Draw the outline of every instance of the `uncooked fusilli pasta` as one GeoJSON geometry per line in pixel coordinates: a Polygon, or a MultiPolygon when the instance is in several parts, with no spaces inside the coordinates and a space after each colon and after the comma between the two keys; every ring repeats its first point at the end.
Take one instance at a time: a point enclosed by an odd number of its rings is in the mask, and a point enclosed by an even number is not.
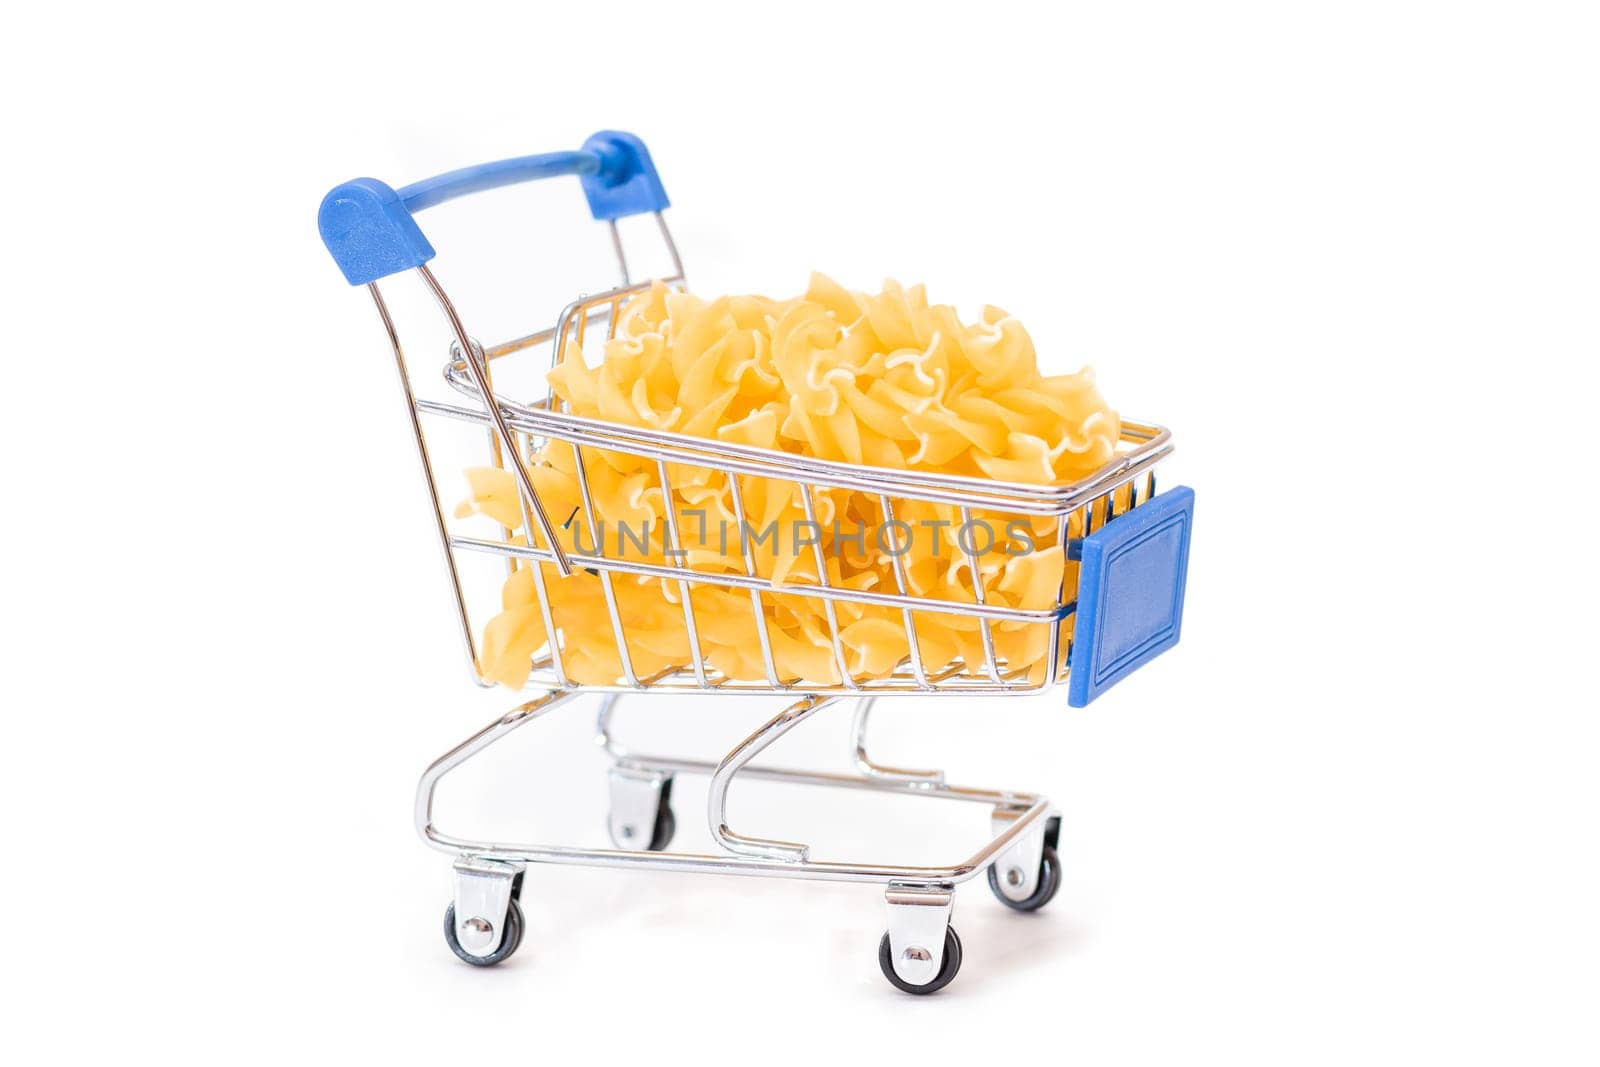
{"type": "MultiPolygon", "coordinates": [[[[569,412],[616,422],[859,465],[951,473],[1011,482],[1050,484],[1084,477],[1109,461],[1119,437],[1119,418],[1097,391],[1091,372],[1041,376],[1032,342],[1018,319],[987,306],[974,324],[962,323],[950,306],[929,304],[922,288],[888,283],[876,296],[850,291],[816,274],[802,297],[786,300],[736,295],[707,300],[657,284],[624,306],[616,331],[593,366],[573,343],[548,379],[569,412]]],[[[658,564],[665,559],[667,507],[674,508],[688,565],[699,571],[745,574],[740,527],[787,530],[808,520],[796,483],[740,475],[743,515],[735,510],[728,473],[674,464],[668,500],[652,460],[585,447],[584,458],[596,515],[585,514],[571,444],[552,441],[533,458],[528,471],[550,514],[566,517],[581,546],[603,518],[608,549],[658,564]]],[[[894,518],[910,529],[901,562],[913,596],[972,603],[979,582],[987,603],[1040,610],[1055,605],[1068,567],[1054,521],[984,514],[995,543],[978,556],[977,574],[958,542],[959,508],[907,501],[894,518]]],[[[580,571],[565,579],[546,565],[543,575],[567,676],[584,684],[615,684],[623,670],[598,576],[580,571]]],[[[877,528],[885,521],[875,495],[821,488],[813,496],[828,582],[847,588],[895,592],[893,562],[879,537],[839,532],[877,528]]],[[[618,574],[613,580],[633,671],[642,677],[692,660],[677,581],[618,574]]],[[[764,622],[780,678],[833,685],[842,681],[822,600],[798,595],[764,595],[764,622]]],[[[527,681],[534,655],[548,643],[530,564],[522,563],[502,587],[502,610],[486,627],[479,658],[483,677],[515,688],[527,681]]],[[[691,596],[699,643],[710,666],[735,679],[765,678],[749,592],[700,584],[691,596]]],[[[835,606],[846,671],[859,680],[887,676],[909,656],[905,618],[895,609],[839,601],[835,606]]],[[[913,625],[923,663],[976,667],[986,660],[976,618],[920,611],[913,625]]],[[[469,497],[457,515],[484,514],[510,529],[523,526],[515,481],[504,469],[468,470],[469,497]]],[[[995,657],[1037,681],[1048,670],[1046,625],[1000,622],[992,625],[995,657]]],[[[815,548],[781,536],[754,545],[758,574],[779,584],[817,582],[815,548]]]]}

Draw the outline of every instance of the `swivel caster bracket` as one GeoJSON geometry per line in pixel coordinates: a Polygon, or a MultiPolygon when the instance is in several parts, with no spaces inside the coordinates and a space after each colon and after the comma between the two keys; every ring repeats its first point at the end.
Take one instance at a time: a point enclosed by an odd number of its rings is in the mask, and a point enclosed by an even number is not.
{"type": "Polygon", "coordinates": [[[953,910],[954,888],[949,885],[919,885],[891,882],[886,890],[885,897],[888,910],[888,961],[902,988],[911,987],[918,989],[928,986],[940,977],[945,958],[947,932],[953,910]]]}
{"type": "Polygon", "coordinates": [[[454,864],[454,885],[453,922],[456,941],[472,957],[490,957],[501,944],[508,927],[507,918],[517,880],[524,866],[464,856],[454,864]]]}

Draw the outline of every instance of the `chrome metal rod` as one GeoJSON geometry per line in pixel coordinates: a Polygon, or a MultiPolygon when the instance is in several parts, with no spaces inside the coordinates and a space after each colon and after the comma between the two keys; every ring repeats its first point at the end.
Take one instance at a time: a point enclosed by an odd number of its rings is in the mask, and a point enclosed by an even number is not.
{"type": "MultiPolygon", "coordinates": [[[[986,671],[991,679],[997,683],[1001,680],[990,622],[980,616],[978,621],[986,671]]],[[[983,579],[978,556],[970,544],[960,544],[962,535],[957,533],[958,547],[962,548],[969,566],[972,578],[975,603],[980,607],[986,604],[983,579]]],[[[972,510],[963,505],[960,509],[963,531],[970,530],[972,523],[972,510]]]]}
{"type": "Polygon", "coordinates": [[[450,541],[449,529],[440,502],[439,492],[424,431],[421,425],[417,403],[400,340],[391,315],[376,283],[369,283],[367,287],[379,314],[390,342],[428,492],[431,509],[450,577],[458,617],[473,678],[478,685],[484,687],[488,685],[482,678],[475,636],[473,632],[460,573],[450,541]]]}
{"type": "MultiPolygon", "coordinates": [[[[753,779],[791,784],[937,797],[959,801],[988,804],[1012,809],[1030,807],[1038,798],[1032,793],[952,785],[946,782],[941,771],[898,771],[903,777],[892,777],[886,774],[859,775],[791,768],[747,765],[738,772],[741,779],[753,779]]],[[[711,775],[718,769],[719,763],[689,758],[640,753],[619,745],[614,736],[614,710],[624,694],[620,691],[605,694],[597,715],[595,741],[620,768],[670,774],[711,775]]]]}
{"type": "MultiPolygon", "coordinates": [[[[901,609],[907,640],[911,669],[919,687],[923,689],[931,688],[921,653],[920,640],[912,611],[909,607],[901,609]]],[[[890,554],[897,595],[904,597],[908,596],[908,581],[903,557],[905,548],[909,546],[909,540],[903,547],[897,534],[895,541],[895,551],[890,554]]],[[[890,496],[881,494],[878,498],[886,529],[894,530],[896,521],[890,496]]]]}
{"type": "Polygon", "coordinates": [[[685,271],[680,254],[662,213],[658,210],[654,215],[658,228],[672,261],[676,279],[685,279],[685,271]]]}
{"type": "MultiPolygon", "coordinates": [[[[1168,429],[1124,420],[1120,440],[1134,446],[1092,474],[1071,483],[1045,485],[984,479],[972,476],[857,465],[775,452],[769,449],[614,423],[598,417],[581,416],[539,405],[521,404],[500,398],[516,429],[541,437],[552,437],[644,457],[782,480],[804,480],[820,487],[847,488],[995,510],[1052,515],[1073,509],[1144,472],[1173,451],[1168,429]]],[[[484,421],[482,410],[423,400],[420,409],[465,421],[484,421]]],[[[453,361],[446,369],[446,382],[472,396],[477,385],[461,378],[456,368],[466,369],[465,361],[453,361]]]]}
{"type": "MultiPolygon", "coordinates": [[[[685,873],[740,875],[811,880],[882,884],[891,881],[927,883],[960,883],[977,875],[1008,847],[1020,831],[1008,831],[959,864],[942,867],[901,866],[818,861],[794,862],[692,853],[666,853],[514,844],[467,840],[436,833],[428,835],[429,844],[447,853],[508,862],[549,863],[597,867],[676,871],[685,873]]],[[[1047,812],[1047,802],[1042,801],[1017,822],[1027,826],[1047,812]]]]}
{"type": "MultiPolygon", "coordinates": [[[[1073,612],[1076,604],[1044,609],[1020,609],[995,605],[890,594],[831,586],[795,583],[775,584],[769,579],[734,574],[687,570],[668,565],[628,561],[619,557],[575,552],[568,557],[579,567],[592,568],[602,573],[613,572],[723,587],[753,589],[772,594],[838,601],[1024,623],[1050,623],[1073,612]]],[[[493,555],[554,562],[549,550],[462,536],[451,536],[452,547],[493,555]]],[[[586,482],[580,478],[580,490],[586,482]]]]}
{"type": "MultiPolygon", "coordinates": [[[[453,855],[516,863],[555,863],[611,868],[629,867],[690,873],[738,875],[881,884],[892,881],[924,883],[960,883],[978,874],[1050,811],[1048,799],[1028,793],[947,786],[929,786],[822,773],[748,767],[739,772],[748,777],[772,778],[794,784],[848,787],[969,801],[1018,812],[1015,818],[968,859],[954,865],[930,867],[752,858],[738,856],[580,848],[473,840],[439,832],[432,822],[433,795],[439,781],[451,771],[523,725],[580,695],[577,691],[559,689],[518,707],[441,756],[427,770],[419,783],[414,818],[419,833],[431,847],[453,855]]],[[[629,756],[628,761],[672,771],[714,773],[724,765],[629,756]]],[[[602,708],[601,727],[605,726],[615,705],[614,699],[602,708]]],[[[817,708],[828,701],[817,699],[817,708]]]]}
{"type": "MultiPolygon", "coordinates": [[[[463,323],[444,290],[427,266],[423,264],[415,268],[443,311],[461,348],[462,361],[480,393],[485,410],[509,460],[509,465],[546,541],[558,571],[565,578],[573,569],[559,543],[554,526],[545,511],[525,465],[521,460],[515,438],[500,409],[499,402],[489,385],[484,368],[478,357],[480,350],[470,339],[463,323]]],[[[533,545],[532,532],[529,528],[529,544],[533,545]]]]}
{"type": "Polygon", "coordinates": [[[439,781],[451,771],[504,736],[577,696],[573,690],[556,690],[520,705],[453,748],[431,764],[424,772],[419,782],[414,807],[415,827],[424,840],[435,843],[441,839],[432,824],[434,794],[439,781]]]}
{"type": "MultiPolygon", "coordinates": [[[[767,681],[774,691],[780,689],[781,685],[772,648],[765,611],[760,591],[752,587],[750,594],[754,624],[761,650],[767,681]]],[[[746,513],[738,475],[730,472],[726,475],[733,511],[739,520],[738,537],[741,555],[747,578],[758,579],[758,570],[751,550],[746,522],[746,513]]]]}
{"type": "MultiPolygon", "coordinates": [[[[836,609],[831,599],[823,598],[823,605],[831,639],[832,650],[842,685],[851,690],[859,689],[859,685],[851,675],[841,636],[836,609]]],[[[817,572],[818,589],[831,590],[825,556],[819,535],[811,544],[817,572]]],[[[799,486],[805,517],[815,530],[820,528],[817,523],[817,512],[811,487],[808,483],[800,482],[799,486]]]]}
{"type": "Polygon", "coordinates": [[[622,287],[630,286],[630,278],[624,249],[617,222],[609,219],[609,230],[614,253],[618,262],[622,287]]]}
{"type": "Polygon", "coordinates": [[[727,824],[726,795],[734,776],[753,758],[800,723],[837,698],[807,696],[785,709],[728,753],[713,773],[708,796],[708,821],[714,837],[725,849],[734,854],[804,864],[810,855],[808,845],[745,836],[732,831],[727,824]]]}
{"type": "Polygon", "coordinates": [[[865,697],[859,701],[854,715],[852,728],[854,761],[861,773],[868,778],[926,786],[943,785],[945,780],[944,772],[936,770],[915,770],[896,768],[877,764],[871,760],[867,752],[866,737],[871,712],[877,697],[865,697]]]}

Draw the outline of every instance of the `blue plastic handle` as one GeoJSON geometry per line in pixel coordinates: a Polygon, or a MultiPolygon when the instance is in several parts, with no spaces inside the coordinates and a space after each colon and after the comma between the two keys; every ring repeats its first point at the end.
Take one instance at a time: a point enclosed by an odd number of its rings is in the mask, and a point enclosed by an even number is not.
{"type": "Polygon", "coordinates": [[[458,197],[511,184],[557,176],[595,174],[601,169],[601,158],[597,153],[579,150],[527,156],[481,164],[445,173],[401,188],[396,193],[406,208],[414,213],[458,197]]]}
{"type": "Polygon", "coordinates": [[[429,262],[436,253],[416,223],[413,214],[458,197],[511,184],[565,175],[578,175],[594,218],[610,220],[667,208],[669,201],[644,143],[630,133],[604,130],[588,138],[580,150],[506,159],[456,170],[403,187],[399,192],[377,179],[359,178],[336,187],[321,201],[317,227],[328,250],[351,285],[362,285],[429,262]]]}

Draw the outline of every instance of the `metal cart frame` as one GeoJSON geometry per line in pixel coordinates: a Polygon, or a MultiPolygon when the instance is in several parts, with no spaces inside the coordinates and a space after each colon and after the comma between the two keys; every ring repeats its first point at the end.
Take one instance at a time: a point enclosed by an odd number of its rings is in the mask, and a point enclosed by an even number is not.
{"type": "MultiPolygon", "coordinates": [[[[614,332],[622,305],[650,283],[632,284],[617,219],[652,213],[675,270],[666,283],[683,285],[683,265],[664,218],[665,194],[645,146],[633,136],[606,130],[576,151],[517,158],[456,171],[397,190],[371,179],[356,179],[329,192],[318,216],[323,239],[350,283],[367,286],[390,339],[451,580],[468,659],[480,684],[478,648],[457,554],[488,554],[531,569],[550,643],[537,659],[529,686],[543,690],[438,758],[421,776],[414,807],[417,831],[429,845],[455,857],[455,894],[445,920],[445,938],[460,958],[478,965],[496,964],[514,952],[522,936],[521,889],[528,864],[553,863],[883,884],[889,925],[879,947],[879,963],[891,984],[912,993],[933,992],[948,983],[960,967],[961,943],[950,923],[955,887],[985,871],[999,901],[1019,911],[1043,907],[1059,888],[1058,816],[1039,794],[951,785],[941,772],[881,766],[868,755],[866,740],[873,706],[880,696],[992,696],[1036,693],[1067,681],[1069,703],[1079,707],[1179,640],[1192,513],[1193,492],[1181,488],[1156,495],[1154,467],[1173,450],[1166,429],[1124,420],[1122,451],[1096,474],[1070,485],[1041,486],[841,464],[584,418],[559,410],[551,395],[530,404],[493,391],[495,362],[549,343],[558,361],[567,342],[601,326],[614,332]],[[768,479],[797,485],[808,518],[815,520],[815,492],[839,488],[873,495],[890,527],[898,500],[957,505],[965,522],[991,512],[1050,519],[1078,574],[1051,609],[1025,610],[985,602],[980,581],[971,603],[910,594],[897,556],[894,593],[830,586],[820,544],[815,545],[818,582],[808,586],[778,585],[762,577],[741,532],[745,575],[697,569],[678,554],[665,565],[607,555],[596,531],[584,452],[614,451],[652,461],[667,500],[672,500],[672,469],[707,468],[725,475],[737,513],[744,515],[740,478],[768,479]],[[552,327],[490,347],[475,341],[428,263],[435,255],[412,215],[445,200],[502,185],[558,175],[578,175],[595,218],[607,222],[623,284],[571,303],[552,327]],[[610,849],[486,841],[444,833],[433,823],[434,792],[445,775],[520,728],[590,691],[599,692],[598,740],[610,757],[610,849]],[[935,867],[814,860],[809,846],[734,831],[727,815],[728,788],[740,777],[963,801],[990,807],[993,834],[977,851],[956,863],[935,867]],[[788,694],[794,701],[715,763],[642,754],[623,749],[613,738],[613,721],[622,694],[664,691],[720,695],[788,694]],[[454,531],[447,520],[423,424],[424,416],[486,427],[490,459],[515,477],[522,504],[522,537],[481,538],[454,531]],[[546,586],[577,568],[599,575],[623,670],[615,685],[579,685],[567,677],[546,586]],[[634,672],[612,581],[627,574],[676,583],[693,654],[689,663],[646,677],[634,672]],[[453,338],[444,378],[469,404],[419,399],[379,279],[413,271],[437,303],[453,338]],[[838,684],[822,685],[779,676],[763,619],[764,597],[811,596],[823,602],[840,673],[838,684]],[[767,674],[760,679],[727,678],[706,661],[697,636],[692,590],[707,585],[748,590],[767,674]],[[824,708],[847,700],[855,702],[851,746],[854,774],[751,765],[765,749],[824,708]],[[911,655],[886,679],[855,678],[848,669],[834,608],[843,601],[899,610],[911,655]],[[521,459],[549,440],[572,444],[593,551],[566,550],[521,459]],[[709,775],[708,823],[720,854],[671,853],[671,787],[676,775],[709,775]],[[924,663],[914,622],[928,613],[975,617],[982,635],[983,663],[924,663]],[[1046,625],[1050,669],[1041,680],[1013,670],[995,652],[992,626],[1046,625]]],[[[665,516],[671,546],[684,544],[671,506],[665,516]]]]}

